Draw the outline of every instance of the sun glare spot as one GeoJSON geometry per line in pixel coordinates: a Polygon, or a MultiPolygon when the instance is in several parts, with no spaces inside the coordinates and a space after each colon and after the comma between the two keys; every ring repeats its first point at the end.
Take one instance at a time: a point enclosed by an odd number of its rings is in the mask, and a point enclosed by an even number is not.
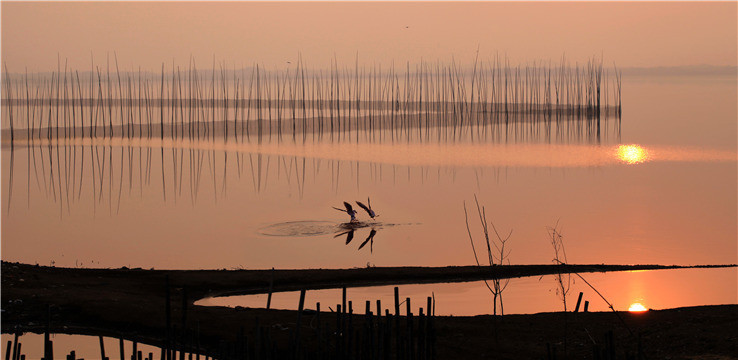
{"type": "Polygon", "coordinates": [[[630,164],[636,164],[645,162],[649,159],[649,155],[646,149],[638,145],[620,145],[617,149],[617,157],[623,162],[630,164]]]}
{"type": "Polygon", "coordinates": [[[635,303],[631,304],[628,310],[630,312],[643,312],[648,310],[645,306],[640,303],[635,303]]]}

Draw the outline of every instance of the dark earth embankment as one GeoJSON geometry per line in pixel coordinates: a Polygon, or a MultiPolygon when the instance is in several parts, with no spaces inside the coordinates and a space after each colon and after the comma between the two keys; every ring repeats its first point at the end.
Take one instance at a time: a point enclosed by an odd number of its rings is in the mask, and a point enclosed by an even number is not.
{"type": "MultiPolygon", "coordinates": [[[[2,330],[5,334],[16,330],[42,333],[48,327],[51,332],[112,336],[161,346],[165,343],[167,280],[169,284],[171,323],[173,327],[181,326],[183,303],[186,307],[186,328],[199,328],[198,339],[204,352],[217,348],[222,341],[233,342],[240,333],[252,339],[257,325],[268,328],[273,341],[287,343],[298,317],[296,311],[194,306],[193,302],[205,296],[267,292],[272,281],[274,291],[396,284],[471,281],[494,278],[536,276],[561,272],[592,272],[680,268],[675,266],[641,265],[524,265],[489,267],[414,267],[331,270],[165,270],[119,269],[77,269],[46,267],[2,262],[2,330]]],[[[564,345],[570,358],[592,358],[595,347],[612,349],[620,358],[626,353],[637,354],[640,342],[641,353],[650,359],[729,359],[738,358],[738,305],[720,305],[649,311],[635,314],[625,312],[567,313],[545,313],[525,315],[458,317],[435,316],[434,323],[437,359],[516,358],[546,358],[549,345],[562,358],[564,345]]],[[[315,344],[315,313],[302,314],[302,343],[307,349],[315,344]]],[[[363,327],[364,304],[355,306],[354,327],[363,327]]],[[[336,313],[321,312],[321,321],[327,324],[336,324],[336,313]]],[[[393,313],[392,304],[382,304],[393,313]]]]}

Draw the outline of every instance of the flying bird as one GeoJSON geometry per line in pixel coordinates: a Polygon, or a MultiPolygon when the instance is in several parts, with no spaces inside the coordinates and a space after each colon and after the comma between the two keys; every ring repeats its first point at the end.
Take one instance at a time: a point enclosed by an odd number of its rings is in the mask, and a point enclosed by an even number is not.
{"type": "Polygon", "coordinates": [[[353,209],[351,205],[347,202],[344,201],[345,210],[340,208],[334,207],[333,208],[340,211],[345,212],[350,215],[351,219],[350,222],[355,223],[353,222],[357,222],[356,216],[357,212],[357,211],[353,209]]]}
{"type": "Polygon", "coordinates": [[[370,199],[368,198],[367,200],[368,206],[358,201],[356,201],[357,204],[368,213],[371,218],[373,219],[378,216],[375,212],[371,207],[370,199]]]}

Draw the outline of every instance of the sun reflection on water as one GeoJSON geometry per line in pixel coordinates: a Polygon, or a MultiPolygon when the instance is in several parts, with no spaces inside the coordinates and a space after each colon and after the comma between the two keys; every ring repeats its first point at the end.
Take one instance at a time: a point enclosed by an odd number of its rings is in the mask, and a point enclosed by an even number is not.
{"type": "Polygon", "coordinates": [[[637,164],[642,163],[650,159],[650,155],[646,149],[638,145],[632,144],[634,145],[622,145],[618,146],[617,151],[617,156],[619,160],[628,164],[637,164]]]}

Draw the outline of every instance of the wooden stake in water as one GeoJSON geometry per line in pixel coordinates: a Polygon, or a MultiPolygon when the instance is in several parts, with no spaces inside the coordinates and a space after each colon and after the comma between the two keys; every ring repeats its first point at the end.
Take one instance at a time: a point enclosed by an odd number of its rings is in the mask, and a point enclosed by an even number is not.
{"type": "Polygon", "coordinates": [[[165,360],[172,360],[169,354],[170,345],[171,325],[171,313],[170,294],[169,277],[170,276],[166,275],[165,280],[165,309],[166,325],[165,344],[165,348],[167,351],[167,356],[165,360]]]}
{"type": "Polygon", "coordinates": [[[19,335],[17,331],[16,331],[14,335],[13,345],[12,358],[13,360],[17,360],[18,344],[18,339],[19,335]]]}
{"type": "Polygon", "coordinates": [[[347,307],[347,289],[344,285],[342,288],[342,307],[344,310],[344,314],[346,313],[347,307]]]}
{"type": "Polygon", "coordinates": [[[295,334],[295,338],[294,353],[296,359],[299,359],[300,341],[300,337],[301,319],[303,310],[306,290],[302,289],[300,293],[300,297],[299,301],[297,319],[295,334]]]}
{"type": "Polygon", "coordinates": [[[399,290],[398,287],[394,287],[394,297],[395,319],[395,325],[396,331],[395,329],[396,345],[396,354],[397,358],[400,358],[401,352],[401,345],[400,320],[399,316],[400,316],[399,290]]]}
{"type": "Polygon", "coordinates": [[[267,302],[266,309],[270,309],[270,307],[272,295],[274,280],[274,268],[272,268],[270,279],[268,297],[267,302]]]}
{"type": "Polygon", "coordinates": [[[98,336],[99,338],[99,342],[101,355],[101,359],[106,359],[103,338],[102,336],[98,336]]]}
{"type": "Polygon", "coordinates": [[[578,312],[580,307],[581,301],[583,296],[583,292],[580,292],[578,296],[578,298],[574,312],[578,312]]]}

